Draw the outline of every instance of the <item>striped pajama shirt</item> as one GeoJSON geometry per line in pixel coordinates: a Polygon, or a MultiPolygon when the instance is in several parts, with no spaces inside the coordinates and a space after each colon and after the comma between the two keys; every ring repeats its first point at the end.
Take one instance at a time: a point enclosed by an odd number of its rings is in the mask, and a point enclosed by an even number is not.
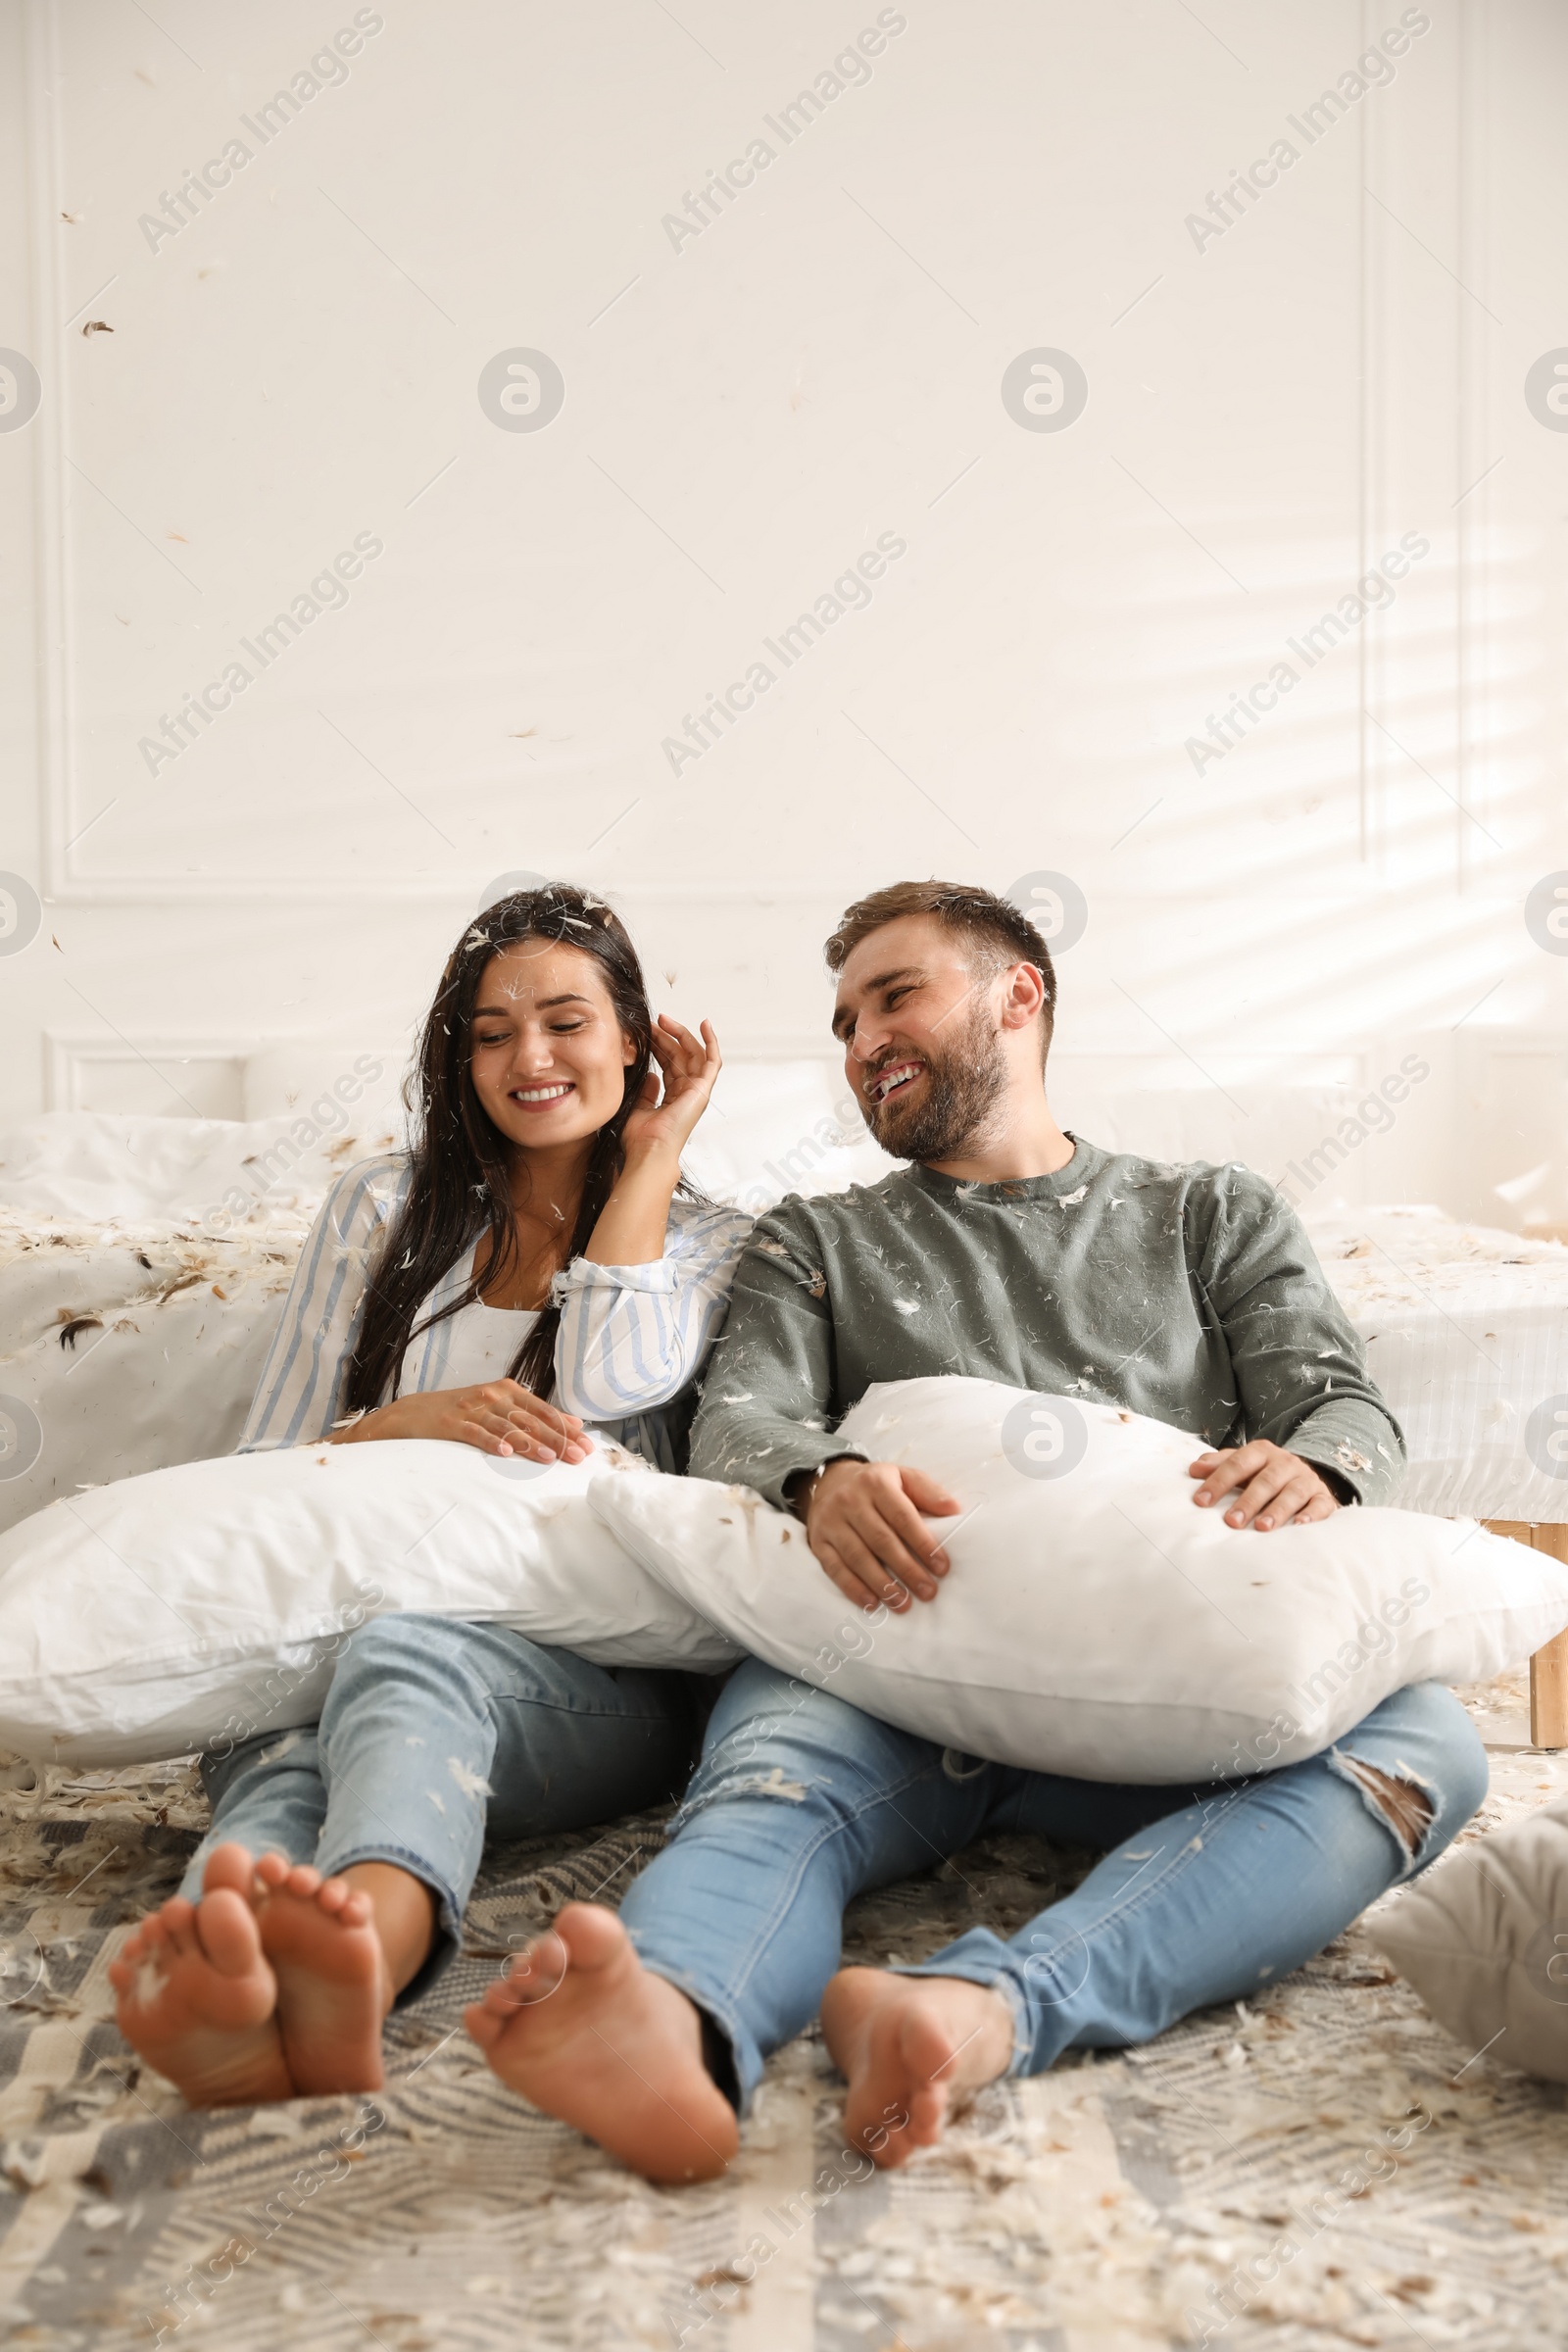
{"type": "MultiPolygon", "coordinates": [[[[724,1319],[734,1268],[753,1221],[744,1212],[675,1199],[671,1204],[663,1257],[642,1265],[604,1266],[578,1258],[555,1277],[551,1298],[562,1309],[557,1341],[555,1403],[664,1469],[675,1469],[673,1405],[699,1371],[724,1319]]],[[[304,1246],[238,1450],[262,1450],[319,1442],[345,1417],[348,1369],[375,1255],[408,1192],[412,1170],[408,1153],[392,1153],[352,1166],[334,1183],[304,1246]]],[[[401,1394],[443,1388],[454,1318],[416,1336],[402,1359],[401,1394]]],[[[453,1303],[468,1282],[472,1257],[466,1251],[432,1292],[415,1322],[453,1303]]]]}

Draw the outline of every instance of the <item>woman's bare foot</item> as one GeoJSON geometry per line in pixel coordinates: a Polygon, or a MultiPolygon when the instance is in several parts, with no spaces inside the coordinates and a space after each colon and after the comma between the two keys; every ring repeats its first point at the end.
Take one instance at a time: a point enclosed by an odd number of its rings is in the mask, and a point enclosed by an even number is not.
{"type": "Polygon", "coordinates": [[[984,1986],[956,1978],[912,1977],[862,1968],[846,1968],[834,1976],[824,1993],[820,2016],[828,2048],[849,2083],[845,2117],[846,2137],[886,2169],[905,2165],[913,2149],[938,2141],[955,2096],[980,2087],[1004,2074],[1013,2053],[1012,2016],[1003,1996],[984,1986]]]}
{"type": "Polygon", "coordinates": [[[573,1902],[465,2015],[469,2030],[497,2076],[543,2111],[573,2126],[652,2180],[678,2183],[714,2178],[725,2170],[739,2144],[734,2112],[703,2065],[699,2012],[683,1993],[641,1964],[617,1916],[603,1906],[573,1902]]]}
{"type": "Polygon", "coordinates": [[[280,1854],[270,1853],[255,1864],[260,1943],[276,1979],[277,2030],[295,2095],[379,2089],[382,2083],[381,2026],[392,1998],[368,1896],[337,1878],[324,1880],[311,1865],[290,1865],[280,1854]]]}
{"type": "Polygon", "coordinates": [[[264,1952],[250,1901],[254,1867],[247,1849],[231,1842],[215,1849],[206,1866],[199,1904],[175,1895],[136,1928],[109,1968],[121,2032],[146,2063],[174,2082],[192,2106],[239,2105],[287,2099],[295,2095],[274,2015],[278,1985],[264,1952]]]}

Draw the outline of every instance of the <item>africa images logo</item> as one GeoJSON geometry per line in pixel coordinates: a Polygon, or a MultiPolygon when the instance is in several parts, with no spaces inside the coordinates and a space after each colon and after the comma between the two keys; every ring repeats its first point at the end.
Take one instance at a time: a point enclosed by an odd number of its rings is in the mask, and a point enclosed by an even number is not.
{"type": "Polygon", "coordinates": [[[1001,1439],[1004,1455],[1015,1470],[1032,1479],[1054,1479],[1067,1475],[1080,1464],[1088,1447],[1088,1427],[1082,1411],[1069,1400],[1056,1396],[1030,1396],[1010,1408],[1002,1425],[1001,1439]]]}

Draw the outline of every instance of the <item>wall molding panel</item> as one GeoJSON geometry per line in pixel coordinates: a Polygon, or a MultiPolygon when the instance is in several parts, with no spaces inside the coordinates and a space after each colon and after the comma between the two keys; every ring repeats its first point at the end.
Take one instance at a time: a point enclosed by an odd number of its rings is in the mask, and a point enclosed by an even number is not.
{"type": "MultiPolygon", "coordinates": [[[[1095,1092],[1357,1084],[1394,1035],[1538,1035],[1568,1014],[1568,969],[1522,920],[1528,892],[1568,856],[1561,835],[1568,441],[1530,417],[1521,393],[1532,361],[1567,339],[1557,268],[1568,168],[1551,107],[1568,63],[1568,20],[1543,0],[1454,0],[1331,122],[1302,121],[1399,15],[1359,0],[1289,0],[1249,20],[1245,73],[1186,11],[1149,11],[1132,143],[1123,25],[1002,0],[982,62],[960,0],[936,0],[879,54],[872,82],[679,253],[660,218],[724,125],[724,91],[774,92],[807,68],[802,27],[764,11],[732,12],[725,76],[706,88],[640,0],[604,0],[640,78],[593,83],[607,21],[530,7],[486,13],[487,73],[390,11],[350,66],[154,249],[142,221],[324,37],[304,1],[203,15],[201,40],[113,0],[23,0],[0,31],[0,174],[28,229],[0,267],[46,397],[0,458],[37,617],[0,663],[30,716],[17,731],[8,866],[46,904],[36,942],[0,961],[0,1009],[24,1047],[5,1082],[13,1106],[163,1100],[270,1101],[256,1057],[408,1033],[488,880],[513,868],[572,873],[625,910],[658,1004],[714,1023],[731,1061],[834,1060],[819,945],[847,902],[901,871],[1012,885],[1064,876],[1085,919],[1062,956],[1056,1082],[1095,1092]],[[566,389],[546,432],[499,430],[479,383],[511,346],[548,351],[566,389]],[[1007,371],[1040,347],[1072,353],[1090,389],[1068,431],[1021,429],[1007,371]],[[1296,162],[1198,242],[1188,216],[1293,122],[1296,162]],[[150,773],[145,744],[248,647],[246,688],[150,773]],[[540,31],[563,88],[594,95],[513,132],[540,31]],[[1414,533],[1430,542],[1388,599],[1348,593],[1414,533]],[[338,598],[325,565],[367,531],[385,543],[338,598]],[[900,543],[859,598],[832,593],[881,535],[900,543]],[[1075,93],[1071,139],[1038,136],[1045,85],[1075,93]],[[765,658],[775,674],[737,716],[729,685],[765,658]],[[1115,152],[1119,169],[1084,203],[1082,155],[1115,152]],[[1288,661],[1296,676],[1265,708],[1250,696],[1288,661]],[[843,602],[813,635],[791,617],[843,602]],[[941,149],[939,183],[907,159],[941,149]]],[[[1535,1047],[1498,1057],[1483,1093],[1519,1147],[1454,1131],[1399,1179],[1473,1203],[1544,1156],[1535,1047]]]]}

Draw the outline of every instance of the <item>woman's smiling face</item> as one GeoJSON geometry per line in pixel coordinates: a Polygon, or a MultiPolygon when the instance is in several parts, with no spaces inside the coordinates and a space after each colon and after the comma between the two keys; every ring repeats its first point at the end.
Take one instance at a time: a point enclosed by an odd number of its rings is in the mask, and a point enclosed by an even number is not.
{"type": "Polygon", "coordinates": [[[598,958],[569,945],[530,937],[496,954],[483,972],[470,1024],[470,1075],[478,1101],[500,1133],[524,1150],[559,1146],[587,1139],[607,1125],[622,1105],[626,1068],[636,1059],[636,1045],[621,1029],[598,958]]]}

